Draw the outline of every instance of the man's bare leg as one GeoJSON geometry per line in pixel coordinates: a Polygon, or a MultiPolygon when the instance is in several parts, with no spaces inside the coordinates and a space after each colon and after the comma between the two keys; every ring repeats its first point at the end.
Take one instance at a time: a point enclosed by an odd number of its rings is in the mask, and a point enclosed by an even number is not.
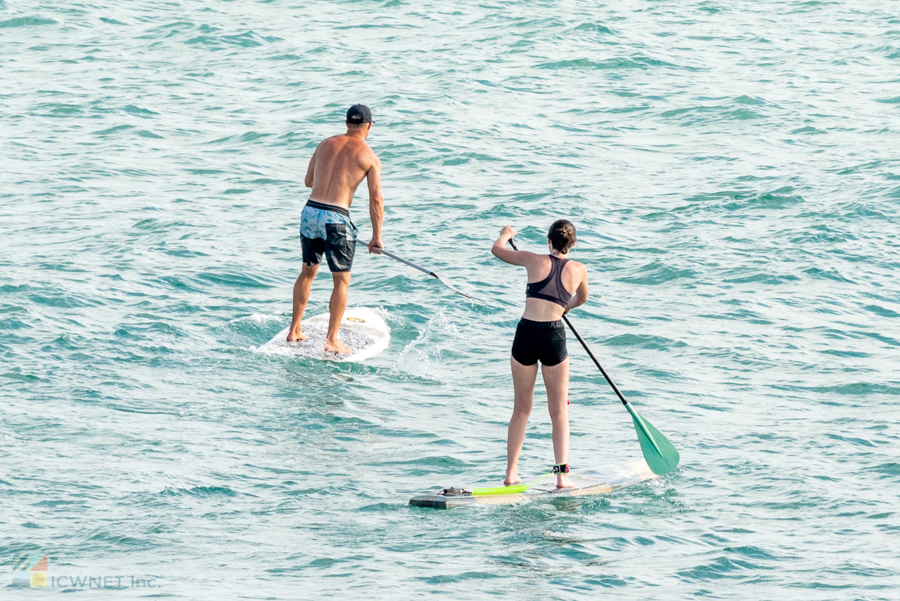
{"type": "Polygon", "coordinates": [[[353,351],[348,347],[340,343],[338,339],[338,332],[343,314],[347,304],[350,280],[351,276],[350,272],[332,272],[334,288],[329,305],[330,316],[328,330],[325,345],[325,351],[345,354],[349,354],[353,351]]]}
{"type": "Polygon", "coordinates": [[[316,275],[319,265],[311,266],[304,263],[301,272],[294,285],[293,292],[293,312],[291,324],[287,339],[288,342],[303,340],[309,338],[301,332],[301,325],[302,317],[310,296],[312,283],[316,275]]]}

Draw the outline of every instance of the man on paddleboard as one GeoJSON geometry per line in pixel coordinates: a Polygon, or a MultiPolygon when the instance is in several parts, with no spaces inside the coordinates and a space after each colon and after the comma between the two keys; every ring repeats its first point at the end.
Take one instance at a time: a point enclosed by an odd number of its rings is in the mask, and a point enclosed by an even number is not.
{"type": "Polygon", "coordinates": [[[373,233],[368,249],[371,254],[383,247],[381,233],[384,205],[381,189],[381,162],[365,141],[373,123],[370,108],[357,103],[348,110],[346,120],[347,132],[324,140],[316,149],[309,163],[304,185],[312,189],[309,199],[302,212],[300,228],[303,266],[293,288],[293,315],[287,341],[292,342],[308,338],[301,331],[301,320],[311,292],[312,283],[324,255],[332,274],[334,286],[329,305],[330,317],[325,346],[325,351],[346,354],[352,350],[338,341],[338,330],[347,303],[351,268],[358,231],[350,219],[349,211],[356,189],[362,180],[366,178],[369,195],[369,209],[373,233]]]}

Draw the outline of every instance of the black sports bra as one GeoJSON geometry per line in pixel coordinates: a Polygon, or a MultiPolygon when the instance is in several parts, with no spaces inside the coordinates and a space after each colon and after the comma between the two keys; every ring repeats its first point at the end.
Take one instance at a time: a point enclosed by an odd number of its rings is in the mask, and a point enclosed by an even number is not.
{"type": "Polygon", "coordinates": [[[569,259],[560,259],[552,255],[548,255],[551,260],[551,270],[547,277],[542,281],[533,283],[528,283],[526,289],[526,298],[536,298],[553,302],[563,307],[567,307],[569,302],[573,296],[565,288],[562,282],[562,271],[569,259]]]}

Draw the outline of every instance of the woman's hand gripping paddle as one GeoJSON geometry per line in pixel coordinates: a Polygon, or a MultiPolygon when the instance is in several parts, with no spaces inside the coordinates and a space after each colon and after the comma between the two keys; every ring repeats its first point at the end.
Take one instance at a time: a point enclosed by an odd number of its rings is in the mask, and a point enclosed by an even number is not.
{"type": "MultiPolygon", "coordinates": [[[[677,466],[680,458],[678,452],[669,440],[647,421],[638,414],[629,403],[590,349],[585,341],[569,320],[565,313],[562,318],[593,361],[631,415],[640,445],[645,459],[652,472],[660,476],[667,474],[677,466]]],[[[512,239],[510,244],[514,250],[519,250],[512,239]]]]}

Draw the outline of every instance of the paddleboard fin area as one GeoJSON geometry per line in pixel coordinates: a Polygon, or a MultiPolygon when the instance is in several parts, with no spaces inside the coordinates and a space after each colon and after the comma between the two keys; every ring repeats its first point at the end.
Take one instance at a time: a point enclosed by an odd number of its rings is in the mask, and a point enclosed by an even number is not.
{"type": "Polygon", "coordinates": [[[507,504],[567,497],[589,496],[607,494],[644,481],[659,478],[650,469],[645,460],[641,459],[617,464],[607,465],[596,468],[570,470],[569,479],[575,486],[571,488],[558,489],[553,482],[524,485],[528,489],[521,492],[513,492],[509,489],[517,489],[521,486],[485,488],[445,488],[435,493],[416,496],[409,500],[409,505],[417,507],[443,509],[475,504],[507,504]]]}

